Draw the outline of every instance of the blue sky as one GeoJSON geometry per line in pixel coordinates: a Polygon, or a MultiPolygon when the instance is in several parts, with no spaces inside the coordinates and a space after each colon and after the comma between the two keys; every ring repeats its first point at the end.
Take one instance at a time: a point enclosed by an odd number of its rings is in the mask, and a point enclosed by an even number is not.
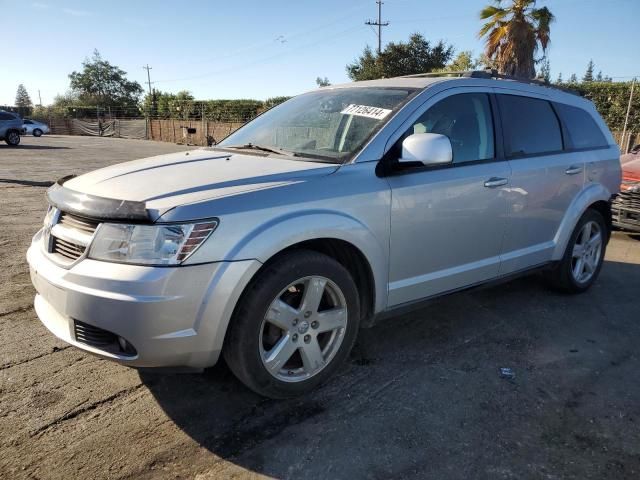
{"type": "MultiPolygon", "coordinates": [[[[111,0],[104,2],[39,0],[0,0],[3,36],[13,48],[4,48],[0,67],[0,104],[13,104],[18,83],[24,83],[35,104],[40,89],[44,105],[51,103],[55,95],[68,89],[68,73],[80,68],[82,60],[97,48],[106,59],[128,72],[128,76],[146,86],[145,64],[152,66],[151,75],[156,88],[167,91],[189,90],[198,98],[265,98],[278,95],[292,95],[314,88],[316,76],[326,76],[334,83],[348,81],[344,65],[356,58],[366,44],[376,46],[376,35],[363,21],[377,15],[375,0],[317,0],[157,1],[111,0]]],[[[551,31],[552,42],[549,53],[553,79],[561,71],[566,79],[572,73],[583,74],[589,59],[593,58],[597,69],[612,77],[640,76],[640,38],[638,31],[640,0],[538,0],[538,6],[547,5],[557,17],[551,31]]],[[[443,38],[460,50],[482,51],[482,42],[476,36],[481,24],[477,14],[490,0],[385,0],[382,19],[390,21],[390,26],[383,29],[383,42],[405,40],[411,32],[420,32],[433,42],[443,38]]]]}

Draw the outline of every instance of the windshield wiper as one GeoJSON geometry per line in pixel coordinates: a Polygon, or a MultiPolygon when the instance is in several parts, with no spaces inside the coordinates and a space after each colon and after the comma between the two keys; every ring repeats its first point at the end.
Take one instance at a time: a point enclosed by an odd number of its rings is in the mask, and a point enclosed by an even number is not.
{"type": "Polygon", "coordinates": [[[251,143],[246,143],[248,144],[240,145],[220,146],[220,148],[239,149],[250,149],[279,154],[284,155],[293,156],[295,157],[300,155],[298,153],[275,147],[258,145],[251,143]]]}

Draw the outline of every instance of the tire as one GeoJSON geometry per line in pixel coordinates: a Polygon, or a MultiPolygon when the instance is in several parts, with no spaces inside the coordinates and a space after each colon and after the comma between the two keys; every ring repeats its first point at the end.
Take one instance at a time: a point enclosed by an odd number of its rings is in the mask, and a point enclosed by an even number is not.
{"type": "Polygon", "coordinates": [[[33,135],[34,137],[38,137],[42,136],[43,132],[41,129],[36,128],[35,130],[34,128],[33,135]]]}
{"type": "Polygon", "coordinates": [[[239,300],[227,333],[223,354],[228,366],[241,382],[260,395],[272,398],[289,398],[309,392],[330,377],[348,356],[356,339],[359,327],[360,311],[358,291],[350,274],[343,266],[330,257],[313,251],[297,250],[282,255],[264,267],[251,282],[239,300]]]}
{"type": "Polygon", "coordinates": [[[610,233],[603,217],[598,211],[589,208],[579,220],[569,240],[562,260],[551,270],[546,273],[545,277],[550,287],[563,292],[575,294],[584,292],[590,288],[597,278],[601,270],[610,233]],[[599,234],[599,243],[594,238],[599,234]],[[591,240],[586,240],[586,235],[591,240]]]}
{"type": "Polygon", "coordinates": [[[5,140],[6,143],[11,146],[16,146],[20,144],[20,135],[18,131],[13,130],[8,132],[7,132],[5,140]]]}

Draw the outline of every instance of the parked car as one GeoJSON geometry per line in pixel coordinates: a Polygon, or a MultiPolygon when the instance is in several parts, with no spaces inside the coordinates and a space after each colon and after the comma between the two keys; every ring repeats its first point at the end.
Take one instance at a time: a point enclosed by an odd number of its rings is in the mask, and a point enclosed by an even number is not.
{"type": "Polygon", "coordinates": [[[8,111],[0,110],[0,140],[4,140],[9,146],[17,146],[20,142],[20,135],[22,128],[22,119],[16,114],[8,111]]]}
{"type": "Polygon", "coordinates": [[[222,355],[236,376],[254,391],[276,399],[305,393],[329,377],[348,356],[360,328],[419,306],[434,297],[540,269],[553,287],[572,293],[586,292],[599,275],[611,229],[610,199],[620,187],[619,148],[591,101],[558,89],[493,77],[482,71],[460,78],[419,76],[360,82],[323,88],[296,97],[262,114],[211,148],[133,161],[59,181],[48,190],[49,211],[27,254],[36,295],[34,308],[42,322],[58,337],[88,352],[131,366],[204,368],[214,365],[222,355]]]}
{"type": "Polygon", "coordinates": [[[618,228],[629,231],[636,232],[640,232],[640,144],[631,150],[631,152],[621,157],[622,169],[622,180],[620,189],[620,193],[615,199],[612,205],[613,219],[613,225],[618,228]]]}
{"type": "Polygon", "coordinates": [[[23,126],[23,134],[31,134],[36,137],[40,137],[41,135],[46,134],[50,132],[49,126],[44,123],[29,119],[24,119],[23,126]]]}

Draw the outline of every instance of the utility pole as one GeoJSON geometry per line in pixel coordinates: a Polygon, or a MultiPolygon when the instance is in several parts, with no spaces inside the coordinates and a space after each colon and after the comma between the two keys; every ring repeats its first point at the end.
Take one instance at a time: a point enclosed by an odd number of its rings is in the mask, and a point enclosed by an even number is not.
{"type": "Polygon", "coordinates": [[[636,80],[635,76],[632,81],[629,100],[623,129],[621,141],[622,147],[622,154],[626,154],[628,150],[627,142],[625,142],[625,136],[627,128],[629,116],[630,114],[632,102],[636,80]]]}
{"type": "Polygon", "coordinates": [[[150,70],[153,68],[148,65],[141,67],[146,70],[147,70],[148,82],[149,95],[151,96],[152,94],[151,85],[150,74],[150,70]]]}
{"type": "Polygon", "coordinates": [[[149,133],[151,132],[150,117],[151,113],[155,112],[155,100],[151,89],[150,70],[153,68],[148,65],[141,67],[147,70],[148,82],[149,96],[151,103],[151,112],[146,112],[145,130],[146,130],[145,134],[145,138],[149,140],[149,133]]]}
{"type": "Polygon", "coordinates": [[[39,102],[39,106],[42,107],[42,103],[41,98],[40,89],[38,89],[39,102]]]}
{"type": "Polygon", "coordinates": [[[390,25],[388,21],[382,23],[382,4],[383,4],[382,0],[375,0],[378,5],[378,17],[377,21],[368,20],[364,23],[367,25],[374,26],[378,26],[378,54],[382,53],[381,52],[382,42],[382,27],[390,25]]]}

